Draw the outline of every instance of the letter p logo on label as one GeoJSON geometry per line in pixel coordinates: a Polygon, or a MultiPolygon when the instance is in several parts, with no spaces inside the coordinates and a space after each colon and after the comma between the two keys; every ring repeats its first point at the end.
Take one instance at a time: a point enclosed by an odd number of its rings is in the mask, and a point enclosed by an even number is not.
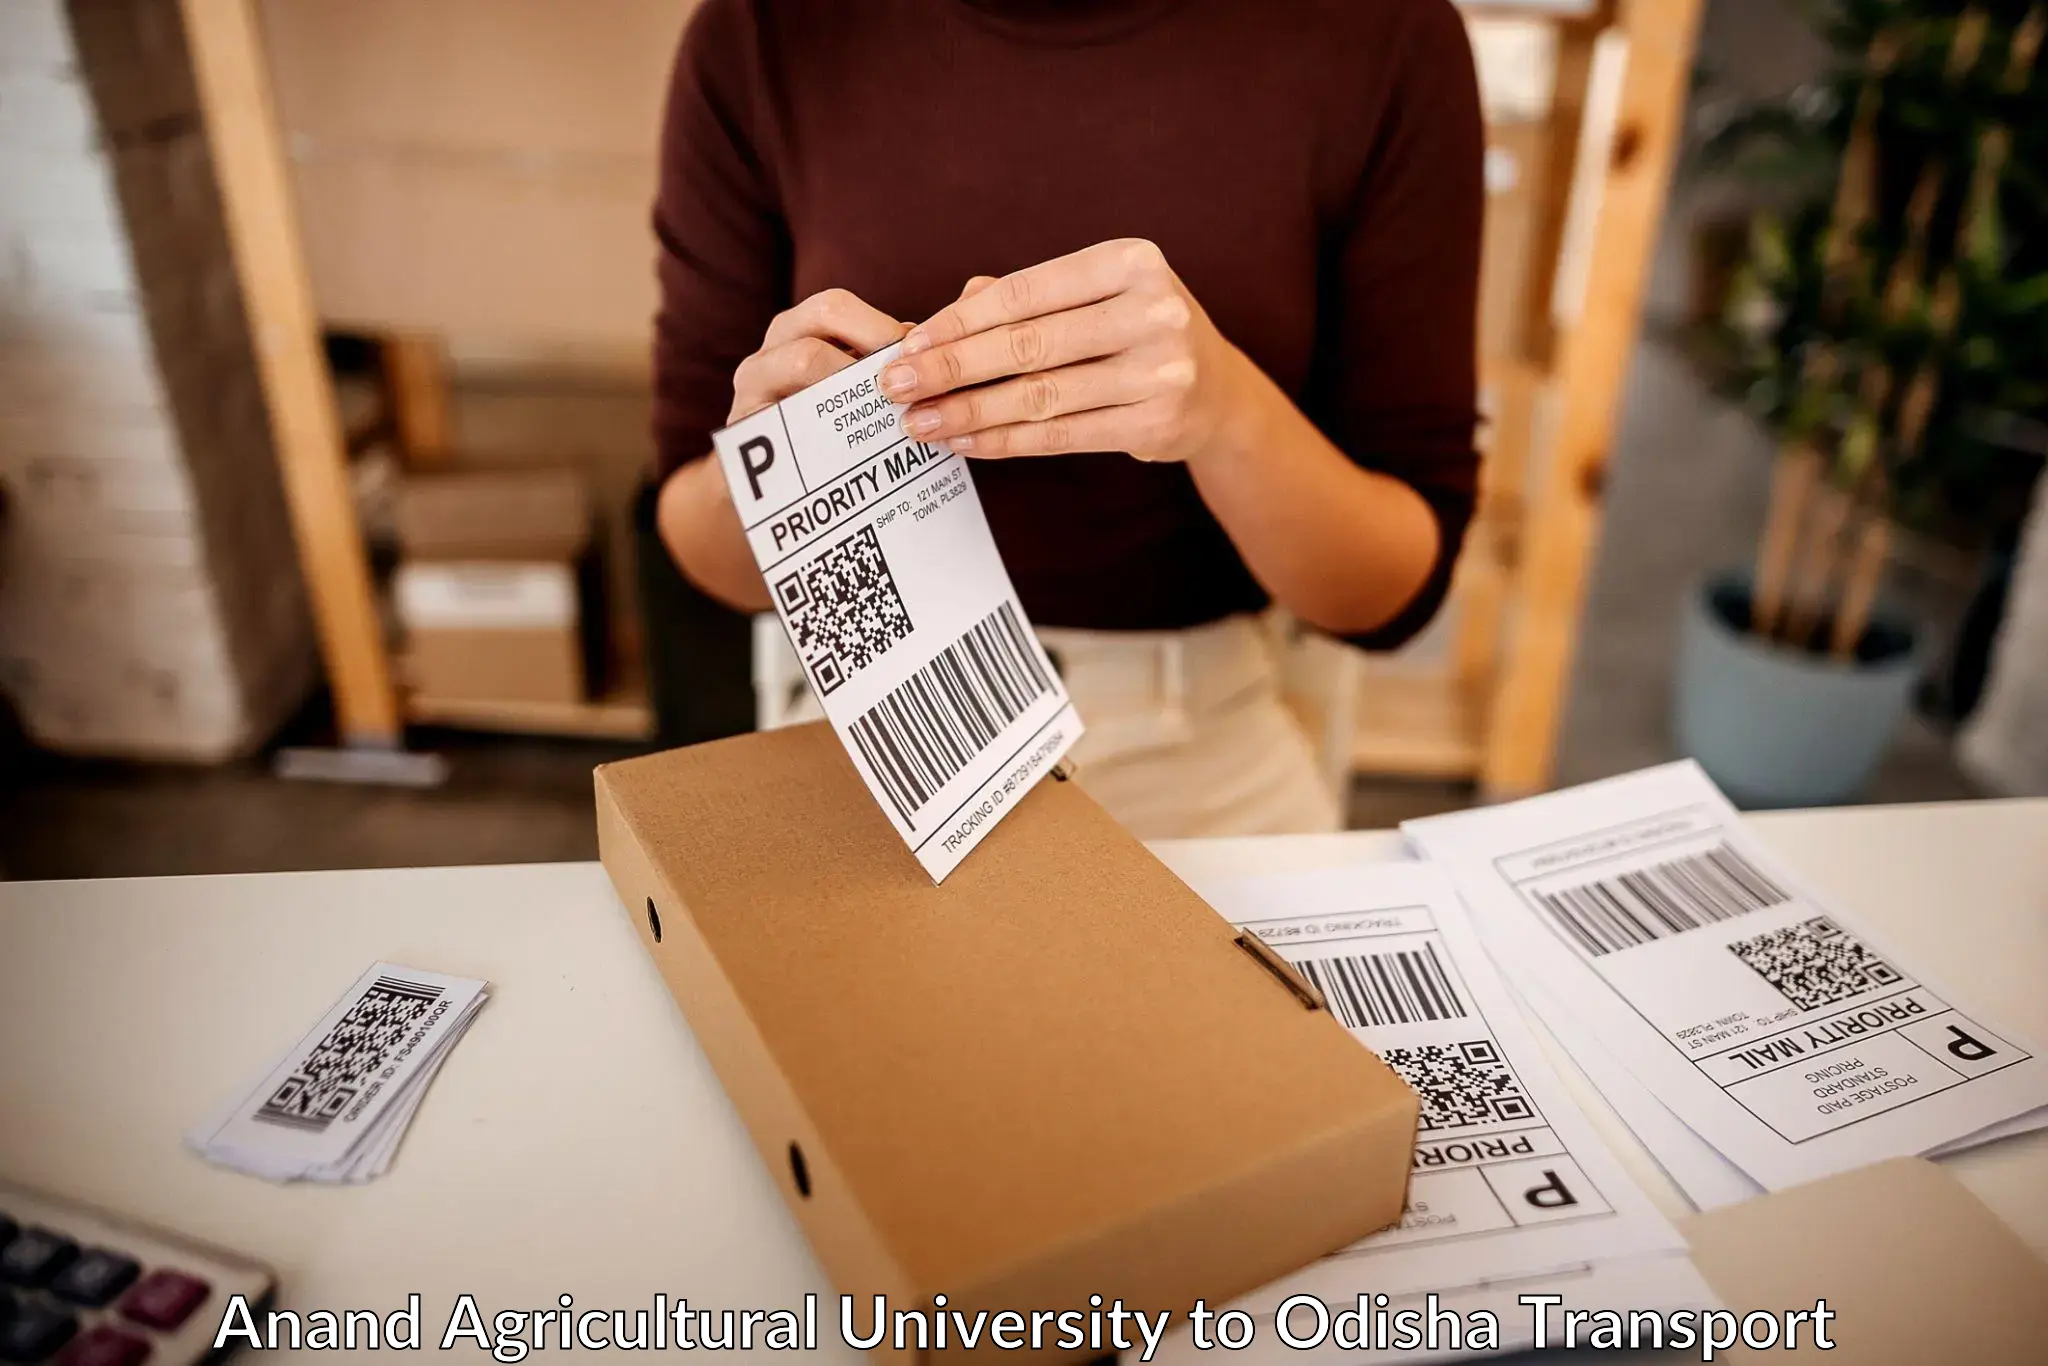
{"type": "Polygon", "coordinates": [[[1578,1204],[1578,1198],[1554,1169],[1547,1168],[1542,1171],[1543,1181],[1525,1190],[1523,1198],[1531,1205],[1539,1209],[1549,1210],[1558,1209],[1578,1204]]]}
{"type": "Polygon", "coordinates": [[[1578,1165],[1568,1155],[1558,1154],[1501,1163],[1490,1163],[1477,1168],[1514,1224],[1522,1226],[1575,1219],[1611,1212],[1612,1207],[1578,1165]]]}
{"type": "Polygon", "coordinates": [[[762,475],[775,463],[776,454],[773,445],[767,438],[757,436],[742,442],[739,448],[740,459],[754,498],[758,502],[763,496],[760,480],[762,475]]]}
{"type": "Polygon", "coordinates": [[[2000,1069],[2024,1057],[2024,1051],[2015,1047],[1979,1023],[1950,1012],[1931,1020],[1917,1020],[1903,1026],[1899,1031],[1950,1070],[1966,1077],[1977,1077],[2000,1069]]]}
{"type": "Polygon", "coordinates": [[[1955,1025],[1949,1024],[1946,1029],[1951,1038],[1945,1049],[1952,1056],[1966,1062],[1981,1062],[1995,1055],[1997,1050],[1955,1025]]]}

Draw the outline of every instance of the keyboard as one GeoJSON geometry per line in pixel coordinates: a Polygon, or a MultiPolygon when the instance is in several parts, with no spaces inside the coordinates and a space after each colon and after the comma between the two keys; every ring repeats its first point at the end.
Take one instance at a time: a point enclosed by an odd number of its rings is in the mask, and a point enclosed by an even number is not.
{"type": "Polygon", "coordinates": [[[251,1259],[163,1231],[0,1181],[0,1363],[77,1366],[180,1366],[214,1358],[213,1341],[231,1296],[243,1295],[258,1324],[275,1293],[275,1274],[251,1259]]]}

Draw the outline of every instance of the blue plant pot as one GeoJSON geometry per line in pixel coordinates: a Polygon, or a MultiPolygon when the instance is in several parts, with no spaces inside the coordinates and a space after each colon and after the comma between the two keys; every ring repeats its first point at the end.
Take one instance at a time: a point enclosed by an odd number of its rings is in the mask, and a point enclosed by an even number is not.
{"type": "Polygon", "coordinates": [[[1904,714],[1924,662],[1918,633],[1894,614],[1876,613],[1852,659],[1843,660],[1759,639],[1749,633],[1751,582],[1747,575],[1729,574],[1705,581],[1686,601],[1674,702],[1674,730],[1680,750],[1696,759],[1732,799],[1747,807],[1833,805],[1854,796],[1881,760],[1904,714]]]}

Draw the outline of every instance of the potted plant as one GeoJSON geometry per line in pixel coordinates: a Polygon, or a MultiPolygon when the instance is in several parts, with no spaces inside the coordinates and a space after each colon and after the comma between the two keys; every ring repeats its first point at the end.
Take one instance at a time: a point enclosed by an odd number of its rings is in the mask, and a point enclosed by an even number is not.
{"type": "Polygon", "coordinates": [[[1927,630],[1880,605],[1885,574],[1903,537],[1974,548],[2011,539],[2038,467],[1999,441],[2000,419],[2040,415],[2048,402],[2048,90],[2035,61],[2048,33],[2048,0],[1832,0],[1818,13],[1837,59],[1823,80],[1785,100],[1743,107],[1703,144],[1713,166],[1764,188],[1773,206],[1754,215],[1749,247],[1713,336],[1722,374],[1779,441],[1768,515],[1754,566],[1709,579],[1686,606],[1673,721],[1680,744],[1738,799],[1754,805],[1827,804],[1854,794],[1884,753],[1928,660],[1927,630]]]}

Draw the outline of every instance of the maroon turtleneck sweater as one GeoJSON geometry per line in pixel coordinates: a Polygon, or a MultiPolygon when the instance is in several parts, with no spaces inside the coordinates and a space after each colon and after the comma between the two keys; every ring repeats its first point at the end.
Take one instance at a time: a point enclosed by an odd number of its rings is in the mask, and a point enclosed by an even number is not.
{"type": "MultiPolygon", "coordinates": [[[[1396,619],[1357,642],[1382,649],[1412,636],[1439,607],[1475,500],[1475,312],[1482,202],[1482,124],[1467,37],[1448,0],[705,0],[683,38],[669,99],[655,227],[660,244],[656,438],[664,470],[705,454],[731,403],[731,375],[778,311],[824,287],[843,287],[906,322],[951,302],[969,276],[1002,274],[1113,237],[1151,238],[1223,333],[1248,354],[1352,460],[1410,482],[1437,513],[1444,546],[1428,584],[1396,619]]],[[[976,463],[978,490],[1026,609],[1040,625],[1125,629],[1181,628],[1264,606],[1267,599],[1182,468],[1106,453],[976,463]]]]}

